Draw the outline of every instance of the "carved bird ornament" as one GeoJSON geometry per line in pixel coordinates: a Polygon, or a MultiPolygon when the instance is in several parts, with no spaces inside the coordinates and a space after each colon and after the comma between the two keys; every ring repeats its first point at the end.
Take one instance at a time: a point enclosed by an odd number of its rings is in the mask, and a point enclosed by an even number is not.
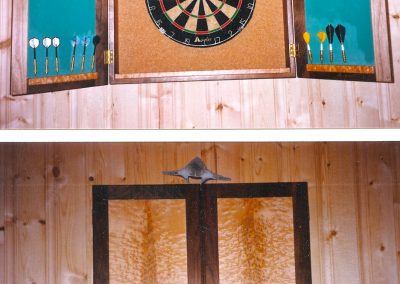
{"type": "Polygon", "coordinates": [[[230,181],[232,178],[222,176],[210,171],[206,167],[204,163],[199,157],[195,157],[194,159],[189,162],[186,166],[178,170],[168,171],[161,172],[166,175],[177,176],[183,177],[188,184],[189,182],[189,178],[200,179],[202,184],[210,180],[219,180],[230,181]]]}

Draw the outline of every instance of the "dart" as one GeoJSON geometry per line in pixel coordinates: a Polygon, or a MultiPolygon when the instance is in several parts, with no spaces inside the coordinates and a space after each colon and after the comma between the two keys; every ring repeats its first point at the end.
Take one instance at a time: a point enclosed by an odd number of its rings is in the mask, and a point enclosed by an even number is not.
{"type": "Polygon", "coordinates": [[[333,45],[334,29],[332,25],[330,24],[326,27],[326,31],[329,43],[329,49],[330,59],[330,63],[334,62],[333,61],[333,45]]]}
{"type": "Polygon", "coordinates": [[[93,54],[92,55],[91,69],[93,72],[95,63],[96,48],[100,41],[100,37],[97,35],[95,36],[94,36],[92,41],[94,46],[93,54]]]}
{"type": "Polygon", "coordinates": [[[86,53],[86,49],[89,44],[90,41],[89,40],[86,36],[82,42],[83,48],[84,48],[83,51],[81,63],[81,72],[85,71],[84,70],[85,58],[86,53]]]}
{"type": "Polygon", "coordinates": [[[60,44],[60,39],[56,37],[52,39],[52,44],[55,48],[55,62],[56,72],[58,75],[59,70],[59,66],[58,53],[58,47],[60,44]]]}
{"type": "Polygon", "coordinates": [[[310,33],[306,32],[303,34],[303,38],[307,45],[307,49],[308,55],[310,62],[311,64],[312,62],[312,54],[310,44],[310,40],[311,36],[310,33]]]}
{"type": "Polygon", "coordinates": [[[71,73],[73,72],[75,63],[76,46],[77,46],[79,42],[79,38],[75,36],[72,40],[71,43],[73,48],[73,52],[71,60],[71,64],[70,69],[71,73]]]}
{"type": "Polygon", "coordinates": [[[44,38],[42,43],[46,50],[45,67],[45,73],[47,76],[48,72],[48,50],[52,43],[52,40],[50,38],[46,37],[47,38],[44,38]]]}
{"type": "Polygon", "coordinates": [[[335,29],[335,31],[341,45],[342,55],[343,62],[346,63],[347,60],[344,45],[346,31],[345,27],[339,24],[335,29]]]}
{"type": "Polygon", "coordinates": [[[34,71],[35,77],[37,74],[37,64],[36,53],[36,49],[39,45],[39,40],[37,38],[33,38],[29,40],[29,44],[31,48],[33,48],[34,55],[33,62],[34,71]]]}
{"type": "Polygon", "coordinates": [[[321,64],[323,64],[324,58],[324,49],[323,44],[327,37],[327,34],[325,32],[321,31],[317,33],[317,37],[319,38],[320,42],[320,60],[321,64]]]}

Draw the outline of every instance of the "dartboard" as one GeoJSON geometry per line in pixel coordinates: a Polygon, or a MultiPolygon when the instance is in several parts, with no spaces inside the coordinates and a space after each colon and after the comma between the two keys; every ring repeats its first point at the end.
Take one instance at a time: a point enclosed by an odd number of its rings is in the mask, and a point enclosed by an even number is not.
{"type": "Polygon", "coordinates": [[[250,20],[255,7],[255,0],[146,0],[148,11],[158,30],[163,34],[173,40],[181,44],[192,47],[210,47],[219,45],[233,38],[242,31],[250,20]]]}

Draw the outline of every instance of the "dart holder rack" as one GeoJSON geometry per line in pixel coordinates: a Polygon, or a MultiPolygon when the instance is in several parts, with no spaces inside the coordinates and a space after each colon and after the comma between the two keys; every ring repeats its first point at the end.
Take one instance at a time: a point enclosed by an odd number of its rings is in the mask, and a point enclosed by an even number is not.
{"type": "Polygon", "coordinates": [[[146,6],[146,0],[135,1],[121,0],[93,0],[83,1],[73,0],[66,2],[43,0],[13,0],[11,77],[11,95],[20,95],[81,88],[112,84],[236,79],[279,78],[308,78],[381,82],[393,82],[393,72],[388,21],[387,1],[373,0],[336,1],[332,4],[325,4],[315,0],[276,0],[266,1],[256,0],[254,13],[249,23],[239,35],[226,43],[215,47],[201,48],[186,47],[169,39],[158,30],[152,21],[146,6]],[[346,39],[344,44],[349,62],[341,63],[341,52],[336,35],[333,43],[335,61],[330,64],[328,42],[324,43],[325,56],[323,64],[319,61],[319,43],[315,32],[324,29],[329,22],[334,25],[341,24],[346,27],[346,39]],[[83,47],[80,42],[77,46],[75,57],[75,67],[71,73],[70,68],[73,51],[71,42],[75,37],[92,39],[97,35],[101,39],[96,48],[93,71],[91,65],[94,46],[91,41],[87,47],[84,67],[81,71],[83,47]],[[44,75],[45,49],[42,43],[44,37],[60,37],[59,56],[60,72],[54,72],[54,47],[49,47],[49,73],[44,75]],[[40,42],[37,52],[37,74],[33,74],[33,53],[28,41],[33,37],[37,37],[40,42]],[[308,59],[307,46],[302,37],[305,30],[311,33],[311,49],[314,55],[313,63],[308,59]],[[355,5],[359,8],[358,13],[348,13],[348,5],[355,5]]]}

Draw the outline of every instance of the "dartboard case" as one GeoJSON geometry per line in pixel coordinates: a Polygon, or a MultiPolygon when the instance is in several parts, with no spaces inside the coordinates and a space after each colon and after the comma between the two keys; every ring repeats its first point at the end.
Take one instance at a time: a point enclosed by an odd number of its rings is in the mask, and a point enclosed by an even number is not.
{"type": "MultiPolygon", "coordinates": [[[[13,0],[11,79],[11,95],[18,95],[39,93],[112,84],[209,80],[275,78],[310,78],[383,82],[393,82],[393,76],[388,21],[387,2],[379,0],[358,0],[352,1],[360,8],[358,13],[345,13],[343,7],[348,4],[345,0],[337,0],[335,5],[325,4],[315,0],[274,0],[268,1],[256,0],[254,12],[248,24],[237,36],[223,44],[213,47],[202,48],[190,47],[174,42],[161,33],[151,18],[145,0],[136,1],[120,0],[87,0],[93,5],[57,9],[57,1],[42,0],[38,2],[56,3],[54,6],[43,3],[35,9],[35,1],[13,0]],[[68,73],[71,53],[68,49],[60,60],[65,66],[65,74],[56,73],[44,74],[44,47],[38,47],[38,53],[41,57],[36,60],[41,73],[32,75],[32,49],[29,45],[29,40],[32,36],[43,37],[46,30],[53,31],[52,36],[60,35],[64,45],[69,45],[69,38],[76,34],[83,35],[87,34],[100,36],[101,40],[96,49],[94,70],[89,69],[93,47],[86,56],[86,69],[80,72],[82,47],[77,55],[74,72],[68,73]],[[333,24],[344,23],[348,31],[346,46],[349,59],[349,64],[340,63],[340,51],[336,50],[334,64],[318,64],[319,52],[315,36],[316,29],[323,29],[329,21],[333,24]],[[302,35],[306,30],[311,32],[313,41],[314,62],[310,62],[302,35]],[[75,24],[81,32],[72,30],[75,24]]],[[[54,51],[51,51],[49,59],[54,66],[54,51]]],[[[338,48],[337,41],[333,47],[338,48]]]]}

